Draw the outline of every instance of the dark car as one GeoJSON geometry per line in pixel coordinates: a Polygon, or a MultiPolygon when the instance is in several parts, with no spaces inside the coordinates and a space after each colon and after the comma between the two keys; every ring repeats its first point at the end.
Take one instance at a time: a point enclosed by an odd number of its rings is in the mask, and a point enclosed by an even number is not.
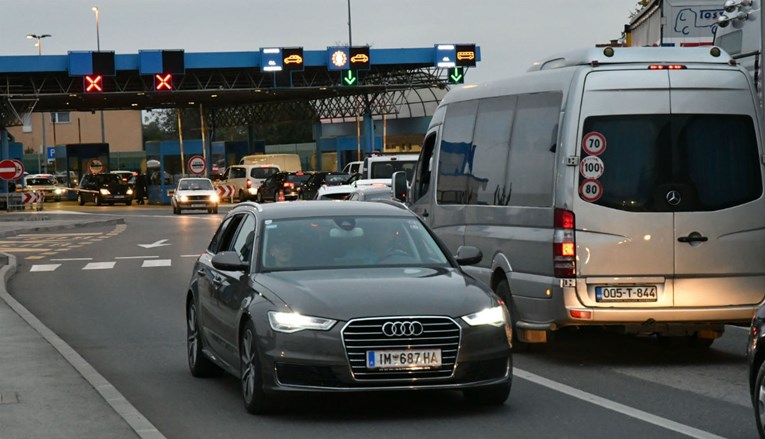
{"type": "Polygon", "coordinates": [[[754,317],[750,326],[749,341],[747,345],[747,353],[749,368],[750,395],[754,409],[757,428],[760,438],[765,439],[765,345],[765,307],[760,307],[754,317]]]}
{"type": "Polygon", "coordinates": [[[461,390],[468,401],[480,404],[503,404],[509,395],[512,381],[511,331],[506,307],[490,289],[463,272],[460,265],[478,263],[482,256],[476,247],[461,246],[455,258],[415,214],[395,203],[313,201],[303,203],[239,204],[226,215],[207,248],[194,264],[186,301],[188,363],[193,376],[219,375],[223,370],[239,378],[246,410],[259,414],[272,408],[274,394],[296,392],[360,392],[441,389],[461,390]]]}
{"type": "Polygon", "coordinates": [[[310,177],[303,185],[299,198],[303,200],[311,200],[315,198],[318,190],[324,186],[333,186],[346,184],[351,177],[351,174],[339,172],[320,171],[313,174],[310,177]]]}
{"type": "Polygon", "coordinates": [[[262,182],[257,191],[257,200],[260,204],[266,201],[271,201],[275,202],[279,201],[294,200],[298,199],[301,190],[303,185],[309,178],[312,174],[301,172],[278,172],[268,177],[262,182]]]}
{"type": "Polygon", "coordinates": [[[119,175],[110,173],[102,173],[98,174],[85,174],[79,183],[77,199],[79,205],[83,205],[87,202],[92,202],[99,206],[105,203],[112,205],[116,202],[128,205],[132,205],[133,192],[127,183],[123,181],[119,175]]]}

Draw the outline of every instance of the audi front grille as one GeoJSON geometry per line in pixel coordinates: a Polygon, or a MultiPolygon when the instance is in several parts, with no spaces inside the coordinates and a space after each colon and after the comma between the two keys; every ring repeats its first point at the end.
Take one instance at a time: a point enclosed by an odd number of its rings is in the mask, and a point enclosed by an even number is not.
{"type": "Polygon", "coordinates": [[[353,378],[358,381],[398,381],[446,378],[453,376],[461,335],[461,328],[452,318],[444,317],[398,316],[394,317],[359,319],[351,320],[341,331],[353,378]],[[367,369],[366,364],[366,351],[385,350],[407,350],[409,349],[441,349],[441,366],[427,369],[403,370],[381,369],[367,369]],[[395,332],[387,329],[388,335],[383,332],[383,326],[390,328],[392,323],[421,323],[422,331],[412,331],[420,335],[389,335],[395,332]]]}

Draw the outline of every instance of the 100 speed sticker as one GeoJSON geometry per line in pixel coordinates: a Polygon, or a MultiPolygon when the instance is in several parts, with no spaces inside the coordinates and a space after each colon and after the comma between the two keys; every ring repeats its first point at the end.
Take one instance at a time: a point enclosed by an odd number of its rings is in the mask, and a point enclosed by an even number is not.
{"type": "Polygon", "coordinates": [[[580,165],[580,172],[582,176],[586,179],[598,179],[603,175],[604,171],[604,163],[599,157],[595,156],[587,156],[581,160],[580,165]]]}
{"type": "Polygon", "coordinates": [[[594,202],[601,198],[603,191],[602,184],[598,180],[594,179],[585,179],[580,185],[579,189],[580,197],[585,201],[590,202],[594,202]]]}

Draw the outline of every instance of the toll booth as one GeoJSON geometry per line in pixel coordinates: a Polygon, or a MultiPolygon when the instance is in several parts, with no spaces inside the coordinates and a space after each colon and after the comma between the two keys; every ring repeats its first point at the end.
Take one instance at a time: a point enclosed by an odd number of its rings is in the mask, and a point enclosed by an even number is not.
{"type": "MultiPolygon", "coordinates": [[[[90,173],[96,173],[109,172],[108,166],[109,162],[109,143],[85,143],[83,144],[68,144],[55,146],[55,166],[57,179],[68,187],[73,188],[77,187],[79,181],[83,175],[90,173]]],[[[71,190],[67,192],[67,200],[76,200],[77,196],[77,192],[71,190]]]]}
{"type": "Polygon", "coordinates": [[[231,165],[238,164],[241,158],[247,155],[261,153],[265,153],[265,141],[255,141],[251,142],[243,141],[216,141],[211,143],[210,168],[211,178],[214,178],[214,174],[218,173],[222,174],[227,167],[231,165]]]}
{"type": "MultiPolygon", "coordinates": [[[[357,137],[343,136],[341,137],[321,138],[319,141],[319,148],[321,153],[332,152],[336,152],[337,156],[336,163],[338,168],[333,170],[339,171],[347,163],[352,161],[361,160],[371,153],[378,152],[382,152],[382,136],[374,136],[374,147],[370,147],[363,144],[359,146],[359,141],[357,137]]],[[[321,163],[317,163],[318,169],[325,169],[321,163]]]]}

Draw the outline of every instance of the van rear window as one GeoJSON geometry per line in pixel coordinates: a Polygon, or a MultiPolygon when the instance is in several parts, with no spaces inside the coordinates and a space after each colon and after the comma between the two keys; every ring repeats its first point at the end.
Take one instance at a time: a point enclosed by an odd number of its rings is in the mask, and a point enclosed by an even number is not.
{"type": "Polygon", "coordinates": [[[251,169],[250,174],[252,178],[264,179],[278,172],[279,172],[279,168],[273,167],[256,167],[251,169]]]}
{"type": "Polygon", "coordinates": [[[714,211],[739,205],[759,198],[762,194],[762,177],[753,120],[748,116],[724,114],[665,114],[657,115],[589,116],[584,123],[580,146],[579,195],[582,199],[602,206],[629,211],[659,212],[664,211],[714,211]]]}

